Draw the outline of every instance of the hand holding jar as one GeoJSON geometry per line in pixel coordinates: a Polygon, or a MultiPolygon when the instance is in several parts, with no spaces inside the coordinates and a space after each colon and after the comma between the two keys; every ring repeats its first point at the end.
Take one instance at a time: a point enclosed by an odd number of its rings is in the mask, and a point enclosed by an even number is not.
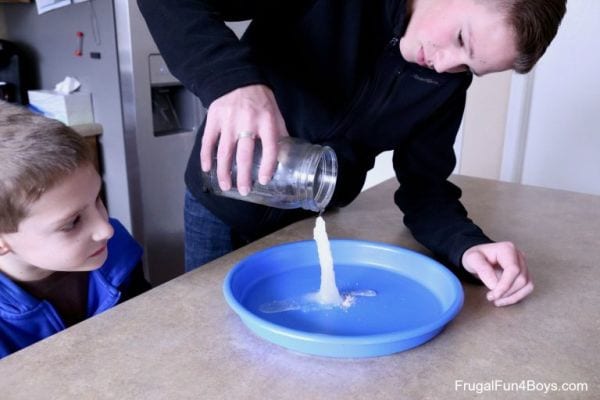
{"type": "Polygon", "coordinates": [[[220,188],[224,191],[230,190],[232,185],[231,177],[232,163],[237,164],[237,189],[242,196],[248,195],[252,187],[251,172],[256,141],[260,141],[262,148],[262,158],[258,175],[259,183],[267,184],[275,171],[277,158],[279,138],[288,136],[286,127],[272,92],[266,85],[249,85],[232,91],[222,96],[211,103],[208,109],[206,124],[202,140],[201,155],[201,167],[204,172],[209,172],[213,166],[213,157],[216,153],[216,174],[220,188]]]}

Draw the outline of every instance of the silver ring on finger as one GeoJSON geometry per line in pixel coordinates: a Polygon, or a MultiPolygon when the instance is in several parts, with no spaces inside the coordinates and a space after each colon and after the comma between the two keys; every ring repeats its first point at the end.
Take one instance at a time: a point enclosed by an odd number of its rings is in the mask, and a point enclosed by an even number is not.
{"type": "Polygon", "coordinates": [[[247,138],[254,139],[255,135],[252,131],[240,131],[237,136],[237,140],[239,141],[240,139],[247,138]]]}

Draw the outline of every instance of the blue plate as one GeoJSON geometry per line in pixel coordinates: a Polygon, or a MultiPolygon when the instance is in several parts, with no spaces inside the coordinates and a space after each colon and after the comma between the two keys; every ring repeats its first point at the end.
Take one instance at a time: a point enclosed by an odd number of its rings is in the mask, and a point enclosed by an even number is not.
{"type": "Polygon", "coordinates": [[[262,250],[240,261],[227,275],[223,288],[226,301],[250,330],[266,340],[299,352],[329,357],[369,357],[386,355],[412,348],[432,339],[457,315],[463,305],[463,289],[457,278],[441,264],[430,258],[413,251],[382,243],[353,240],[331,240],[337,288],[347,301],[345,306],[328,307],[310,300],[306,295],[320,291],[320,271],[316,243],[311,240],[284,244],[262,250]]]}

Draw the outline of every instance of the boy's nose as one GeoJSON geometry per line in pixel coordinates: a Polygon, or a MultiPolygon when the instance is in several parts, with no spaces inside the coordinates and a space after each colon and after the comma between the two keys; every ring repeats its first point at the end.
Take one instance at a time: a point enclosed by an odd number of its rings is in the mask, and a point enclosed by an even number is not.
{"type": "Polygon", "coordinates": [[[114,233],[114,230],[111,224],[107,220],[103,218],[99,218],[94,228],[92,236],[93,240],[99,242],[106,241],[112,237],[114,233]]]}
{"type": "Polygon", "coordinates": [[[439,73],[454,72],[461,72],[465,70],[464,63],[459,54],[453,51],[448,50],[444,51],[439,51],[434,59],[434,67],[435,71],[439,73]]]}
{"type": "Polygon", "coordinates": [[[434,68],[437,73],[443,73],[447,72],[451,69],[452,69],[455,63],[449,62],[449,61],[448,57],[442,57],[438,58],[434,63],[434,68]]]}

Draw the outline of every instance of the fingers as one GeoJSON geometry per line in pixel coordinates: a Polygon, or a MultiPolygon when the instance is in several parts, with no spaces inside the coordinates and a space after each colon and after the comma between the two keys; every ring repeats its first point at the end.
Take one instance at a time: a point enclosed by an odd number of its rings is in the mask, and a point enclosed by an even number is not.
{"type": "Polygon", "coordinates": [[[514,304],[520,301],[533,292],[534,286],[531,281],[517,291],[511,294],[494,301],[494,305],[501,307],[501,306],[505,306],[514,304]]]}
{"type": "Polygon", "coordinates": [[[497,285],[498,281],[498,277],[495,270],[485,257],[483,253],[475,251],[468,256],[468,265],[471,267],[467,270],[474,274],[483,282],[486,287],[490,289],[494,289],[497,285]]]}
{"type": "Polygon", "coordinates": [[[279,140],[283,137],[288,136],[287,130],[282,116],[279,110],[274,95],[269,89],[265,95],[268,104],[266,105],[270,110],[261,121],[261,128],[259,135],[261,140],[262,150],[261,161],[258,175],[259,183],[265,185],[270,181],[275,171],[277,164],[277,159],[279,147],[279,140]]]}
{"type": "Polygon", "coordinates": [[[237,142],[236,160],[237,168],[237,180],[236,184],[238,190],[241,195],[245,196],[250,192],[252,184],[252,171],[253,155],[255,144],[255,140],[253,136],[240,136],[237,142]]]}
{"type": "Polygon", "coordinates": [[[495,300],[494,303],[497,306],[504,306],[514,304],[520,301],[533,292],[534,285],[529,273],[523,253],[517,250],[517,256],[519,265],[521,272],[515,279],[509,289],[505,292],[503,296],[495,300]]]}
{"type": "MultiPolygon", "coordinates": [[[[520,297],[514,295],[523,290],[524,297],[531,292],[533,288],[523,253],[518,250],[512,243],[499,243],[499,251],[497,255],[497,265],[502,269],[502,275],[496,287],[488,295],[488,300],[493,301],[509,298],[510,297],[514,299],[520,297]]],[[[513,304],[505,300],[499,303],[513,304]]]]}
{"type": "Polygon", "coordinates": [[[217,144],[220,132],[220,127],[217,116],[208,110],[206,124],[202,138],[202,142],[200,154],[201,162],[201,167],[204,172],[209,172],[212,166],[212,159],[216,145],[217,144]]]}
{"type": "Polygon", "coordinates": [[[211,168],[216,147],[217,163],[217,178],[222,191],[230,190],[232,185],[231,178],[231,168],[234,158],[237,165],[237,185],[239,193],[245,196],[251,190],[252,182],[252,169],[254,149],[256,145],[255,140],[260,140],[263,148],[258,180],[265,185],[271,178],[276,168],[279,137],[288,135],[285,125],[272,92],[268,87],[261,85],[250,85],[232,91],[215,100],[209,107],[207,114],[207,120],[203,136],[200,154],[202,171],[208,172],[211,168]],[[249,132],[253,135],[244,135],[249,132]]]}
{"type": "Polygon", "coordinates": [[[503,271],[500,279],[496,287],[492,289],[488,296],[488,300],[495,300],[504,296],[511,288],[517,277],[521,274],[521,270],[517,254],[514,248],[512,249],[507,249],[501,248],[497,254],[497,262],[503,271]]]}
{"type": "MultiPolygon", "coordinates": [[[[262,146],[262,150],[261,161],[258,174],[259,182],[260,184],[265,185],[270,181],[275,171],[277,164],[278,146],[278,142],[282,135],[269,134],[261,136],[262,146]]],[[[272,131],[278,128],[271,128],[272,131]]]]}
{"type": "Polygon", "coordinates": [[[236,143],[236,139],[230,129],[223,129],[219,138],[217,154],[217,163],[216,170],[220,188],[224,191],[230,190],[232,186],[231,181],[231,169],[234,153],[235,155],[236,143]]]}
{"type": "Polygon", "coordinates": [[[497,306],[503,306],[513,304],[528,296],[533,290],[533,283],[529,274],[524,256],[511,242],[503,242],[474,246],[463,255],[463,264],[466,270],[478,276],[490,290],[486,297],[497,306]]]}

